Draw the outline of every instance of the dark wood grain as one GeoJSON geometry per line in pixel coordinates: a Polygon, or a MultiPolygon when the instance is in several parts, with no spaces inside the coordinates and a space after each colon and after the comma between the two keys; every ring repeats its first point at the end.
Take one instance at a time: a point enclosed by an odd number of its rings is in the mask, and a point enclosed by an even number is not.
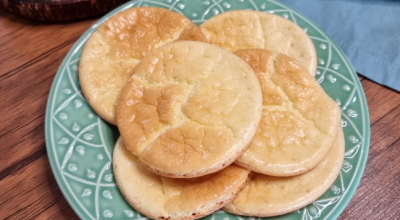
{"type": "MultiPolygon", "coordinates": [[[[96,19],[88,19],[75,22],[51,23],[38,22],[19,17],[0,7],[0,162],[0,219],[79,219],[63,197],[56,183],[51,171],[45,148],[44,127],[45,107],[52,82],[59,66],[66,54],[79,37],[94,23],[96,19]]],[[[400,213],[400,153],[400,94],[360,76],[361,82],[367,98],[371,122],[371,142],[368,160],[364,175],[354,196],[339,219],[399,219],[400,213]]]]}
{"type": "Polygon", "coordinates": [[[46,155],[42,155],[42,156],[23,168],[9,175],[1,181],[0,186],[4,189],[2,190],[0,207],[8,213],[2,212],[3,217],[7,217],[11,219],[73,219],[71,218],[77,219],[76,215],[69,206],[60,191],[53,176],[49,166],[49,162],[46,155]]]}
{"type": "Polygon", "coordinates": [[[0,186],[3,190],[0,194],[0,219],[28,219],[32,218],[43,219],[79,219],[63,197],[56,183],[50,168],[45,148],[44,131],[44,118],[47,99],[51,85],[58,68],[66,54],[79,37],[94,23],[96,19],[83,20],[76,23],[67,22],[51,24],[29,20],[9,13],[0,7],[0,96],[2,100],[0,106],[0,186]]]}
{"type": "Polygon", "coordinates": [[[366,168],[358,190],[348,206],[342,215],[341,219],[397,219],[392,216],[399,217],[400,197],[400,168],[397,166],[400,162],[400,106],[397,101],[396,106],[391,110],[382,118],[372,125],[371,130],[371,145],[366,168]]]}

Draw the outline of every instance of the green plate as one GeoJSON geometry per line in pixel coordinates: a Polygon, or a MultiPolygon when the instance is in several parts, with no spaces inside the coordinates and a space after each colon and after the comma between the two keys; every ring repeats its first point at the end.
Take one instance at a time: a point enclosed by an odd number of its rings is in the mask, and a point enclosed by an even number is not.
{"type": "MultiPolygon", "coordinates": [[[[146,219],[127,204],[116,186],[111,166],[111,159],[114,143],[119,135],[117,129],[103,121],[91,108],[82,95],[77,72],[82,49],[89,36],[103,22],[109,17],[116,13],[133,7],[146,6],[162,7],[185,15],[195,23],[199,25],[211,17],[225,11],[241,9],[257,10],[277,14],[298,24],[309,34],[316,48],[318,56],[318,70],[316,79],[324,89],[338,104],[342,110],[342,125],[346,140],[346,149],[344,162],[340,175],[328,191],[315,202],[297,211],[281,216],[267,219],[333,219],[338,217],[349,202],[354,193],[361,178],[367,159],[370,135],[369,118],[366,100],[358,78],[349,62],[343,53],[333,41],[318,27],[302,15],[275,0],[204,0],[200,1],[186,0],[143,0],[128,2],[109,13],[92,26],[76,43],[66,56],[57,73],[51,89],[46,112],[45,130],[47,151],[52,170],[59,186],[65,197],[80,218],[85,219],[146,219]]],[[[219,211],[205,219],[251,219],[246,217],[232,215],[219,211]]]]}

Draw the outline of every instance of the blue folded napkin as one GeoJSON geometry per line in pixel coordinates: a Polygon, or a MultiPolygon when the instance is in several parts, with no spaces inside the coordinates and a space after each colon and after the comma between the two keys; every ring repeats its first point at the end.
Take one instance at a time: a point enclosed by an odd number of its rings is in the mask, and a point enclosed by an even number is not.
{"type": "Polygon", "coordinates": [[[400,92],[400,1],[394,0],[304,0],[279,0],[283,3],[289,6],[308,17],[329,35],[341,48],[347,56],[357,72],[362,75],[376,82],[389,87],[400,92]]]}

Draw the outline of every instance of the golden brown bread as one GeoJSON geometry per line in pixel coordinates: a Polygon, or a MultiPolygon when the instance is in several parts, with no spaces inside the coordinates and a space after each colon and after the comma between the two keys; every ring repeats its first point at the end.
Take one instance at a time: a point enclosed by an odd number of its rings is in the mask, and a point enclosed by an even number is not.
{"type": "Polygon", "coordinates": [[[280,215],[286,214],[301,208],[311,203],[316,200],[325,192],[330,188],[339,174],[343,163],[345,143],[342,129],[340,129],[334,143],[327,156],[314,168],[308,172],[297,176],[287,177],[274,177],[261,174],[254,174],[251,179],[249,184],[241,190],[237,197],[229,204],[222,209],[233,214],[264,217],[280,215]]]}
{"type": "Polygon", "coordinates": [[[129,150],[140,159],[144,166],[160,175],[183,178],[200,176],[220,170],[232,163],[242,154],[255,134],[261,115],[261,91],[256,75],[249,65],[240,58],[229,52],[213,45],[199,42],[187,41],[180,41],[171,43],[155,50],[138,64],[132,76],[126,84],[121,93],[117,108],[117,123],[123,140],[129,150]]]}
{"type": "Polygon", "coordinates": [[[121,12],[111,17],[98,27],[98,28],[90,37],[86,43],[81,56],[79,68],[79,79],[83,94],[88,102],[98,115],[110,123],[116,125],[115,116],[115,108],[120,91],[127,80],[132,74],[135,67],[140,60],[154,49],[176,40],[189,40],[206,41],[200,29],[184,16],[179,14],[162,8],[138,7],[121,12]]]}
{"type": "Polygon", "coordinates": [[[259,80],[263,95],[263,107],[262,116],[258,130],[250,146],[236,162],[240,165],[256,172],[274,176],[291,176],[306,172],[316,166],[325,156],[332,144],[340,127],[340,109],[334,101],[329,97],[315,80],[296,61],[285,55],[259,49],[246,49],[237,51],[234,53],[245,60],[254,70],[259,80]]]}
{"type": "Polygon", "coordinates": [[[160,176],[149,171],[141,166],[137,157],[131,154],[126,148],[120,138],[115,145],[113,156],[113,172],[119,189],[129,204],[142,214],[154,219],[196,219],[207,215],[219,209],[230,202],[247,183],[250,171],[246,169],[233,164],[218,172],[204,176],[190,179],[175,179],[160,176]]]}
{"type": "Polygon", "coordinates": [[[264,12],[245,10],[236,10],[222,13],[209,19],[200,26],[208,42],[216,45],[233,52],[240,49],[255,49],[253,48],[265,49],[290,56],[296,60],[308,71],[310,75],[315,76],[317,65],[317,57],[314,45],[307,33],[296,24],[288,20],[276,15],[264,12]]]}

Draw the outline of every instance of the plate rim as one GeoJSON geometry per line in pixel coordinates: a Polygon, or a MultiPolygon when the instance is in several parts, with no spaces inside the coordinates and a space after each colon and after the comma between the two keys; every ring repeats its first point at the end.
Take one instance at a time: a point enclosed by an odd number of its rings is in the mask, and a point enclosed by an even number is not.
{"type": "MultiPolygon", "coordinates": [[[[344,61],[355,83],[358,93],[360,99],[361,107],[365,114],[363,115],[364,131],[365,135],[362,143],[360,161],[351,183],[339,200],[341,204],[337,203],[334,208],[324,219],[327,217],[332,217],[336,219],[340,216],[348,205],[357,190],[366,167],[370,145],[370,118],[367,101],[364,90],[355,70],[353,66],[345,54],[335,41],[328,35],[317,25],[311,20],[299,12],[287,5],[275,0],[261,0],[266,2],[270,2],[288,9],[309,23],[334,46],[338,53],[344,61]]],[[[55,93],[56,86],[61,79],[62,71],[68,64],[68,62],[72,56],[87,40],[90,37],[94,30],[111,16],[117,13],[133,7],[137,1],[129,1],[110,11],[102,16],[83,33],[77,40],[65,56],[56,73],[51,86],[46,105],[45,120],[45,141],[47,154],[52,172],[58,187],[71,208],[80,219],[84,219],[85,216],[73,205],[76,202],[73,197],[67,190],[60,173],[56,164],[55,159],[51,153],[55,154],[51,148],[53,145],[51,138],[51,121],[52,114],[51,110],[55,93]]],[[[160,0],[152,0],[156,2],[160,0]]]]}

